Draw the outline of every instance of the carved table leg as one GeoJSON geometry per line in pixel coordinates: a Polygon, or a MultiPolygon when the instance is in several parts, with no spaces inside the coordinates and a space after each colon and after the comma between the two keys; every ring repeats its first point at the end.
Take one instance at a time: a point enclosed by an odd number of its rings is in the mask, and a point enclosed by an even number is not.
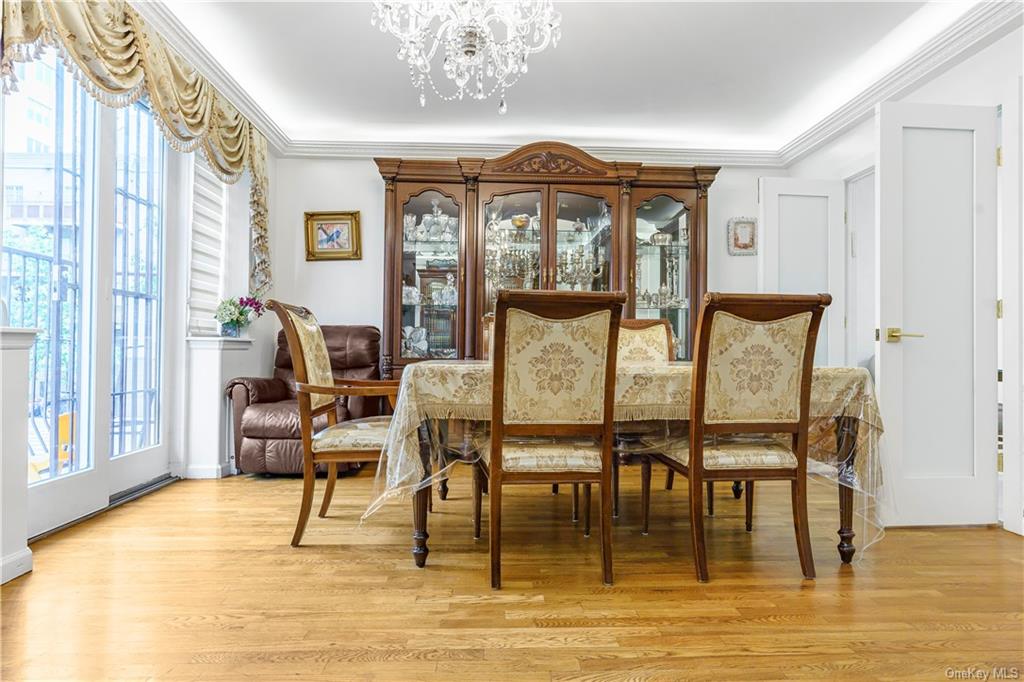
{"type": "MultiPolygon", "coordinates": [[[[840,482],[838,486],[840,519],[840,526],[838,533],[840,540],[837,546],[842,562],[847,564],[851,563],[856,550],[853,541],[855,534],[853,524],[854,490],[840,482]]],[[[841,482],[844,471],[853,469],[856,455],[856,445],[859,422],[856,418],[842,417],[836,420],[836,430],[838,463],[838,469],[841,482]]]]}
{"type": "MultiPolygon", "coordinates": [[[[428,484],[416,491],[413,503],[413,546],[412,551],[415,565],[420,568],[425,566],[429,549],[427,545],[428,534],[427,530],[428,506],[431,496],[431,486],[428,484]]],[[[430,455],[430,439],[428,427],[425,422],[418,429],[420,445],[420,455],[424,473],[424,480],[429,479],[431,470],[430,455]]]]}
{"type": "Polygon", "coordinates": [[[741,481],[734,481],[732,485],[732,491],[735,499],[740,499],[742,495],[743,491],[743,485],[741,481]]]}

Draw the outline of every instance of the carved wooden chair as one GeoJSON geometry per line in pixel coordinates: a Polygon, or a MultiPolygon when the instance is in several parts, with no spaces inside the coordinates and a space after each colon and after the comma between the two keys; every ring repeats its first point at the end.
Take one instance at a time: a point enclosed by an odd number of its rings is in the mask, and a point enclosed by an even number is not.
{"type": "MultiPolygon", "coordinates": [[[[617,365],[672,361],[674,357],[672,327],[667,319],[621,319],[617,348],[617,365]]],[[[621,460],[630,458],[636,453],[629,451],[630,443],[637,443],[645,431],[639,424],[637,429],[618,433],[616,438],[612,461],[613,466],[612,475],[613,518],[619,517],[619,477],[621,460]]],[[[584,535],[590,536],[590,491],[588,486],[584,484],[584,535]]],[[[575,523],[579,518],[579,484],[573,486],[572,519],[575,523]]],[[[650,462],[648,458],[641,455],[642,475],[650,475],[650,462]]]]}
{"type": "MultiPolygon", "coordinates": [[[[703,515],[703,482],[722,480],[783,480],[790,481],[795,532],[801,566],[805,578],[815,578],[807,515],[807,481],[808,411],[814,351],[821,318],[831,299],[830,295],[721,294],[707,293],[699,316],[692,386],[689,440],[650,456],[689,478],[691,528],[698,581],[708,581],[703,515]]],[[[748,514],[753,500],[747,496],[748,514]]],[[[649,488],[649,476],[643,485],[649,488]]],[[[649,489],[643,499],[649,501],[649,489]]]]}
{"type": "Polygon", "coordinates": [[[317,464],[327,463],[326,487],[318,516],[325,517],[333,496],[337,475],[337,464],[341,462],[378,462],[391,418],[387,416],[370,417],[337,423],[336,401],[339,396],[387,397],[393,409],[400,382],[387,380],[335,379],[332,372],[326,342],[315,316],[306,308],[270,300],[266,307],[275,311],[284,329],[294,369],[304,455],[303,464],[303,490],[298,519],[291,544],[298,547],[306,528],[312,504],[317,464]],[[313,433],[313,419],[325,413],[328,427],[313,433]]]}
{"type": "Polygon", "coordinates": [[[494,330],[494,366],[491,435],[474,470],[474,537],[480,537],[481,497],[484,476],[488,480],[491,583],[496,590],[501,586],[501,501],[504,484],[598,483],[601,491],[600,520],[604,583],[612,583],[611,520],[611,470],[616,347],[624,295],[615,293],[532,291],[499,291],[494,330]]]}

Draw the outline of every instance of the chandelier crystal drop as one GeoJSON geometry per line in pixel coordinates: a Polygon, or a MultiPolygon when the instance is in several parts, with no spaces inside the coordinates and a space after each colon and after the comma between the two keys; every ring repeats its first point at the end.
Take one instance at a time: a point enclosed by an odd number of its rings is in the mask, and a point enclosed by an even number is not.
{"type": "Polygon", "coordinates": [[[466,97],[482,100],[500,92],[498,110],[501,115],[508,111],[504,93],[528,71],[528,56],[559,43],[561,15],[554,9],[552,0],[419,0],[393,1],[375,0],[371,22],[383,32],[392,34],[399,40],[398,59],[408,64],[412,85],[419,90],[419,104],[425,107],[427,86],[441,100],[450,101],[466,97]],[[455,88],[441,86],[448,94],[438,87],[433,74],[440,70],[455,88]]]}

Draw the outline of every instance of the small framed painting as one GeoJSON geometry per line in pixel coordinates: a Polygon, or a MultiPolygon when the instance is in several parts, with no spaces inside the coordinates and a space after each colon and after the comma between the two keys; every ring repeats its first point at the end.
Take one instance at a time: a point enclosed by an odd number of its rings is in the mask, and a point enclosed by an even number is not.
{"type": "Polygon", "coordinates": [[[360,215],[358,211],[349,211],[345,212],[305,212],[306,261],[322,260],[361,260],[360,215]]]}
{"type": "Polygon", "coordinates": [[[727,242],[729,255],[738,256],[751,256],[757,254],[757,218],[738,217],[729,219],[727,225],[727,242]]]}

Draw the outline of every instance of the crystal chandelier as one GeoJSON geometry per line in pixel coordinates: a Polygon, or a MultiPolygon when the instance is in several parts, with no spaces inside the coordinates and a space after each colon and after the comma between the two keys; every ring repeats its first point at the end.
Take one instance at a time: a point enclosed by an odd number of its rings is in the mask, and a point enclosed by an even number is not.
{"type": "Polygon", "coordinates": [[[506,113],[505,91],[528,71],[527,60],[529,55],[544,50],[550,44],[558,46],[561,16],[554,8],[551,0],[417,0],[395,1],[375,0],[371,23],[382,31],[394,35],[400,42],[397,58],[408,63],[412,85],[419,90],[419,104],[425,107],[427,85],[441,100],[450,101],[467,97],[483,100],[500,91],[499,113],[506,113]],[[439,89],[433,77],[435,57],[439,61],[444,74],[455,86],[454,94],[445,94],[439,89]]]}

